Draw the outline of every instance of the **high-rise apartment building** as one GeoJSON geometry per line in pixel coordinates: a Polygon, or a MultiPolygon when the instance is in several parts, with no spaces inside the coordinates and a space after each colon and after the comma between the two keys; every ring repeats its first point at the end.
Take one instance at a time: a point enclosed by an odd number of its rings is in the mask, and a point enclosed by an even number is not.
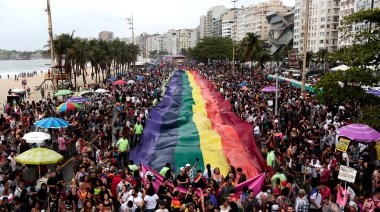
{"type": "Polygon", "coordinates": [[[261,39],[266,40],[271,26],[267,21],[266,17],[269,13],[276,12],[285,12],[287,11],[291,8],[285,5],[284,5],[282,1],[278,0],[269,0],[266,2],[262,2],[252,7],[253,13],[251,17],[252,17],[251,27],[251,31],[260,35],[261,39]]]}
{"type": "MultiPolygon", "coordinates": [[[[343,20],[344,17],[355,12],[357,12],[361,10],[366,10],[371,8],[372,1],[370,0],[341,0],[340,5],[340,13],[339,20],[343,20]]],[[[360,23],[352,26],[351,29],[344,29],[340,30],[338,34],[339,38],[338,45],[338,49],[348,47],[352,45],[352,37],[348,36],[343,36],[346,31],[347,33],[347,30],[351,30],[354,32],[359,30],[366,29],[369,27],[369,23],[360,23]]],[[[373,8],[380,7],[380,1],[378,0],[374,0],[374,3],[373,8]]]]}
{"type": "MultiPolygon", "coordinates": [[[[309,25],[308,30],[307,49],[308,51],[317,52],[321,49],[326,49],[331,52],[337,51],[338,41],[339,20],[340,10],[340,0],[313,0],[309,5],[309,25]]],[[[296,0],[295,5],[294,37],[293,42],[293,48],[296,50],[303,51],[305,32],[306,10],[306,0],[296,0]]]]}
{"type": "Polygon", "coordinates": [[[211,37],[217,35],[221,36],[222,32],[222,23],[221,19],[222,15],[228,11],[228,9],[224,6],[215,6],[211,8],[210,8],[207,13],[206,20],[207,25],[206,30],[206,35],[207,37],[211,37]]]}
{"type": "Polygon", "coordinates": [[[103,32],[99,32],[99,39],[101,40],[105,40],[105,41],[114,39],[114,33],[110,31],[101,31],[103,32]]]}
{"type": "Polygon", "coordinates": [[[200,32],[199,38],[202,39],[207,36],[207,16],[201,16],[200,19],[200,23],[199,28],[200,26],[200,30],[199,34],[200,32]]]}
{"type": "Polygon", "coordinates": [[[234,18],[236,14],[236,11],[232,10],[230,11],[229,11],[222,16],[222,37],[228,37],[233,38],[235,27],[235,22],[234,18]]]}
{"type": "Polygon", "coordinates": [[[271,28],[269,32],[267,41],[271,47],[271,54],[281,51],[284,47],[288,45],[292,45],[293,40],[294,20],[294,10],[286,12],[275,12],[268,14],[266,18],[269,24],[270,23],[271,24],[271,28]]]}

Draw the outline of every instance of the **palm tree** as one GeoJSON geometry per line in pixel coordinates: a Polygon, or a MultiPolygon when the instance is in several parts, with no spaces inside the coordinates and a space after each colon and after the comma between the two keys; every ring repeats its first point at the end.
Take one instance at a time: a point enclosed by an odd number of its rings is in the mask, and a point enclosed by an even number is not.
{"type": "Polygon", "coordinates": [[[241,42],[242,50],[241,54],[241,58],[245,61],[251,61],[251,74],[252,76],[253,62],[253,61],[258,59],[258,56],[262,50],[263,43],[264,42],[260,40],[260,35],[256,33],[254,33],[248,32],[241,42]]]}
{"type": "Polygon", "coordinates": [[[322,70],[325,71],[325,67],[326,67],[325,65],[329,58],[329,53],[327,49],[321,49],[315,54],[316,62],[322,66],[323,66],[322,70]]]}

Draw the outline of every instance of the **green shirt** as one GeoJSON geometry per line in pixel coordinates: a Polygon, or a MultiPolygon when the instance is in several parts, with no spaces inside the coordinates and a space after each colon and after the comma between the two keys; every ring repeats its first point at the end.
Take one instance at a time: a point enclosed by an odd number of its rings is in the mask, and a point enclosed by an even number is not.
{"type": "Polygon", "coordinates": [[[153,101],[153,106],[156,106],[158,102],[157,98],[156,97],[153,101]]]}
{"type": "Polygon", "coordinates": [[[266,161],[267,161],[267,165],[271,167],[274,167],[275,156],[274,151],[270,151],[272,152],[268,153],[266,161]]]}
{"type": "Polygon", "coordinates": [[[121,138],[120,138],[117,143],[118,147],[118,150],[122,151],[120,152],[125,152],[129,150],[129,143],[127,139],[121,138]]]}
{"type": "Polygon", "coordinates": [[[143,126],[141,124],[137,124],[134,126],[135,132],[135,134],[141,135],[143,132],[143,126]]]}
{"type": "Polygon", "coordinates": [[[163,167],[160,172],[160,175],[165,176],[166,172],[170,169],[167,167],[163,167]]]}

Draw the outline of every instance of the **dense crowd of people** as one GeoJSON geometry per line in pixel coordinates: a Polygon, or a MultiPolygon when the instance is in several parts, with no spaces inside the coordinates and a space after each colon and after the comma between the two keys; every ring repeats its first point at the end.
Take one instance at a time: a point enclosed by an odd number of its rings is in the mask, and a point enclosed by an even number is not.
{"type": "Polygon", "coordinates": [[[373,146],[352,142],[346,154],[335,150],[337,139],[336,129],[351,123],[351,118],[357,116],[360,103],[353,101],[336,105],[323,105],[316,101],[313,94],[301,95],[300,90],[285,83],[280,83],[278,116],[274,110],[274,94],[261,92],[262,88],[274,84],[265,77],[270,71],[256,73],[253,77],[241,72],[231,72],[225,67],[200,66],[195,68],[214,83],[225,99],[231,102],[232,107],[237,116],[251,124],[255,140],[269,166],[273,167],[275,174],[271,177],[269,170],[265,174],[265,181],[260,191],[254,191],[245,186],[239,196],[234,186],[247,180],[241,167],[230,167],[229,173],[221,173],[217,164],[208,164],[205,170],[197,166],[198,158],[188,160],[196,162],[192,165],[187,163],[175,177],[170,164],[163,164],[163,170],[158,170],[165,178],[159,188],[154,188],[152,183],[154,176],[147,176],[147,183],[143,183],[142,165],[134,163],[129,157],[129,150],[139,145],[149,114],[149,109],[157,105],[166,89],[167,84],[176,69],[175,67],[153,67],[145,71],[128,72],[117,79],[129,80],[133,79],[134,83],[114,87],[111,81],[106,80],[101,84],[86,87],[92,92],[101,87],[108,91],[101,94],[90,92],[82,95],[89,100],[80,110],[57,113],[55,108],[64,101],[47,93],[39,102],[23,102],[0,117],[1,162],[0,211],[36,211],[62,212],[88,211],[169,212],[175,211],[196,212],[219,211],[223,212],[280,211],[379,211],[380,168],[376,168],[373,146]],[[64,161],[50,170],[45,166],[41,166],[41,175],[47,175],[47,181],[39,184],[38,167],[31,165],[17,164],[14,157],[36,146],[22,139],[23,135],[35,130],[34,122],[50,116],[59,117],[69,121],[70,127],[62,129],[48,129],[49,133],[56,136],[44,144],[66,157],[64,161]],[[355,183],[347,183],[338,179],[340,165],[349,165],[358,171],[355,183]],[[65,165],[73,163],[74,176],[70,181],[62,170],[65,165]],[[179,191],[178,185],[188,189],[185,193],[179,191]],[[241,89],[243,81],[245,89],[241,89]]]}

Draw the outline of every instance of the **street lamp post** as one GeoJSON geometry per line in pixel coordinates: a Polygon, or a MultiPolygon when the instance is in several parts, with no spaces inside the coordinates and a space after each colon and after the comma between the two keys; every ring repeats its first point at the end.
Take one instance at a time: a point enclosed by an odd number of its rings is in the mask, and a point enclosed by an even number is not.
{"type": "Polygon", "coordinates": [[[275,100],[275,115],[277,118],[278,112],[278,80],[280,69],[285,62],[286,66],[288,63],[288,58],[285,58],[280,65],[277,70],[275,74],[276,80],[276,85],[275,100]]]}
{"type": "Polygon", "coordinates": [[[234,6],[233,23],[233,29],[232,40],[233,48],[232,55],[233,53],[232,58],[232,72],[234,72],[235,68],[235,52],[234,43],[236,28],[236,10],[235,3],[239,0],[233,0],[230,2],[233,2],[234,6]]]}
{"type": "Polygon", "coordinates": [[[132,27],[128,28],[132,30],[132,44],[136,43],[134,41],[134,24],[133,19],[133,15],[132,13],[131,18],[126,18],[125,20],[129,21],[127,23],[128,25],[132,25],[130,26],[132,27]]]}
{"type": "Polygon", "coordinates": [[[302,96],[304,95],[305,91],[306,72],[307,55],[308,39],[309,18],[309,4],[311,0],[306,0],[306,8],[305,25],[304,39],[303,52],[303,62],[302,79],[302,83],[301,81],[302,86],[301,88],[302,96]]]}

